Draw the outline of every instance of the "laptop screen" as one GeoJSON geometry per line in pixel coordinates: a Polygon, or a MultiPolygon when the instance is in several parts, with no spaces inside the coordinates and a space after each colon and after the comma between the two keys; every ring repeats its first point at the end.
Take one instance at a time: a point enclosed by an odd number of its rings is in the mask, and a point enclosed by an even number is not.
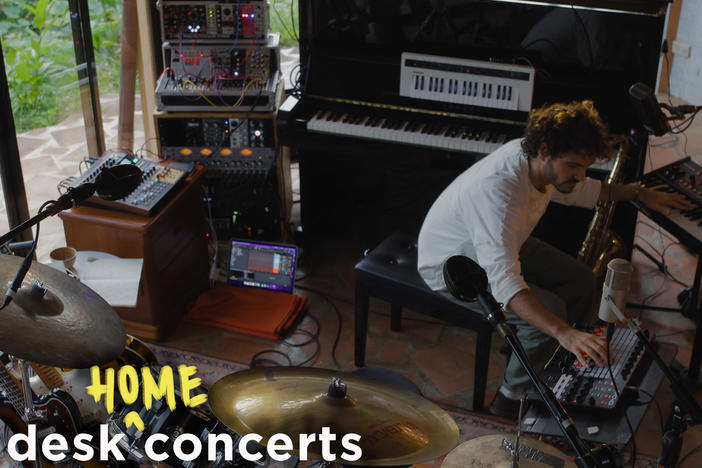
{"type": "Polygon", "coordinates": [[[229,266],[228,283],[234,285],[289,292],[293,291],[294,278],[297,255],[297,247],[293,245],[262,243],[261,242],[232,239],[229,266]]]}

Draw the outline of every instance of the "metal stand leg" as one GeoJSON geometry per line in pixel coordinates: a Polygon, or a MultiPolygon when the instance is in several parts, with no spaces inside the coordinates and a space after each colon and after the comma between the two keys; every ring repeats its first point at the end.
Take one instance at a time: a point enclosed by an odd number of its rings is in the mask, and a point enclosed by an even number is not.
{"type": "Polygon", "coordinates": [[[699,294],[700,282],[702,278],[702,256],[699,256],[694,281],[691,292],[691,296],[688,302],[688,307],[690,307],[690,317],[695,317],[696,329],[691,358],[687,373],[686,380],[689,384],[697,386],[699,382],[702,347],[702,322],[699,309],[699,294]]]}
{"type": "MultiPolygon", "coordinates": [[[[18,360],[21,372],[22,380],[22,384],[25,403],[25,419],[28,424],[36,423],[39,417],[34,410],[33,397],[30,382],[28,366],[25,360],[18,360]]],[[[42,468],[41,456],[39,453],[35,462],[34,463],[36,468],[42,468]]]]}

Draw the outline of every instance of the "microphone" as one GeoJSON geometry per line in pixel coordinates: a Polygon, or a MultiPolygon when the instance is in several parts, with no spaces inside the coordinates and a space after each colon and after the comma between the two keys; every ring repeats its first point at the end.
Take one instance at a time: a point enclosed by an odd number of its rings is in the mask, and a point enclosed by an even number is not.
{"type": "Polygon", "coordinates": [[[624,310],[626,303],[626,297],[629,291],[630,282],[633,269],[630,262],[624,259],[617,258],[612,260],[608,264],[605,279],[603,286],[602,296],[598,313],[598,318],[603,321],[613,324],[620,320],[608,300],[608,296],[614,305],[620,310],[624,310]]]}
{"type": "MultiPolygon", "coordinates": [[[[118,200],[126,196],[139,186],[142,180],[142,170],[134,164],[125,164],[102,169],[94,183],[84,183],[76,187],[70,188],[53,203],[36,216],[36,223],[45,218],[56,214],[86,200],[97,192],[99,197],[106,200],[118,200]]],[[[7,291],[2,305],[0,305],[0,310],[6,307],[12,300],[19,289],[31,265],[34,252],[34,247],[24,258],[10,286],[7,291]]]]}
{"type": "Polygon", "coordinates": [[[629,94],[635,109],[645,128],[650,132],[656,136],[662,136],[671,130],[668,120],[661,110],[658,102],[652,89],[643,83],[636,83],[630,87],[629,94]]]}
{"type": "Polygon", "coordinates": [[[0,310],[5,308],[12,300],[19,289],[31,265],[32,261],[32,257],[34,253],[32,249],[23,260],[11,284],[6,293],[3,303],[0,307],[0,310]]]}
{"type": "Polygon", "coordinates": [[[506,322],[505,314],[501,306],[487,289],[488,285],[487,275],[484,269],[467,256],[458,255],[451,257],[444,262],[443,270],[444,280],[450,293],[459,300],[466,302],[478,302],[486,314],[487,321],[504,337],[510,336],[515,333],[506,322]]]}
{"type": "Polygon", "coordinates": [[[486,291],[488,282],[486,273],[478,264],[468,257],[458,255],[451,257],[445,261],[443,268],[444,279],[448,290],[455,297],[464,302],[475,302],[478,298],[479,292],[486,291]]]}
{"type": "Polygon", "coordinates": [[[69,188],[66,193],[60,196],[57,201],[46,208],[47,215],[50,216],[72,207],[88,199],[96,193],[102,199],[113,201],[118,200],[126,196],[139,186],[142,180],[142,172],[140,168],[132,164],[126,164],[105,168],[101,170],[94,183],[87,182],[75,187],[69,188]]]}
{"type": "Polygon", "coordinates": [[[85,183],[75,187],[71,187],[53,203],[47,207],[45,211],[49,216],[54,215],[75,205],[87,199],[95,193],[96,189],[96,183],[85,183]]]}

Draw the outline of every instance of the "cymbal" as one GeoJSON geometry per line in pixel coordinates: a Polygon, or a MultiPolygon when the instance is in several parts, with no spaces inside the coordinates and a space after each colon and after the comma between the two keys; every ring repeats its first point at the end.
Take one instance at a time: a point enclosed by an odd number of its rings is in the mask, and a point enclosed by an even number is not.
{"type": "MultiPolygon", "coordinates": [[[[478,437],[464,442],[450,452],[441,464],[441,468],[463,468],[467,467],[476,468],[509,468],[512,460],[510,449],[514,446],[516,436],[501,434],[478,437]]],[[[576,464],[566,455],[547,443],[529,437],[520,437],[518,453],[519,453],[518,466],[522,468],[576,468],[576,464]]]]}
{"type": "MultiPolygon", "coordinates": [[[[379,381],[337,371],[313,368],[265,367],[251,369],[226,376],[215,383],[208,394],[208,401],[215,415],[228,427],[240,434],[254,433],[262,435],[264,445],[273,434],[281,433],[290,436],[297,451],[300,434],[320,434],[322,427],[329,427],[332,434],[336,434],[336,441],[330,444],[330,451],[336,455],[338,462],[371,466],[405,465],[430,460],[446,453],[456,445],[459,433],[457,425],[445,411],[419,395],[379,381]],[[343,436],[350,433],[360,434],[360,440],[354,443],[362,449],[362,459],[352,463],[341,460],[340,455],[345,451],[340,442],[343,436]],[[330,396],[327,391],[335,378],[340,378],[347,389],[338,396],[330,396]]],[[[322,446],[317,435],[316,442],[308,446],[308,459],[322,460],[322,446]]]]}
{"type": "MultiPolygon", "coordinates": [[[[126,336],[124,327],[118,315],[104,299],[79,281],[49,266],[34,263],[29,270],[20,288],[11,303],[0,312],[0,350],[19,358],[45,365],[70,368],[84,368],[108,362],[119,356],[125,348],[126,336]],[[42,297],[35,297],[31,291],[36,279],[41,281],[49,291],[42,297]]],[[[9,287],[23,258],[0,254],[0,293],[4,293],[9,287]]]]}

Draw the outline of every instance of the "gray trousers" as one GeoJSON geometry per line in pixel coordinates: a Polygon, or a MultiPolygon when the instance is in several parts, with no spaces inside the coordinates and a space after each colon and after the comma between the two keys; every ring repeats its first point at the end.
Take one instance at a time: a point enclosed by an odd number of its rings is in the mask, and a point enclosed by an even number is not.
{"type": "MultiPolygon", "coordinates": [[[[520,250],[519,255],[522,268],[522,275],[532,293],[547,310],[570,324],[587,324],[591,322],[593,311],[593,299],[596,283],[591,269],[581,262],[550,245],[530,236],[520,250]]],[[[558,345],[557,341],[529,324],[510,310],[506,309],[507,320],[516,327],[518,336],[535,370],[540,372],[558,345]]],[[[516,357],[511,355],[505,372],[503,385],[507,390],[522,394],[531,388],[531,381],[516,357]]],[[[472,310],[483,313],[478,303],[467,303],[458,301],[446,291],[440,291],[444,296],[472,310]]]]}

